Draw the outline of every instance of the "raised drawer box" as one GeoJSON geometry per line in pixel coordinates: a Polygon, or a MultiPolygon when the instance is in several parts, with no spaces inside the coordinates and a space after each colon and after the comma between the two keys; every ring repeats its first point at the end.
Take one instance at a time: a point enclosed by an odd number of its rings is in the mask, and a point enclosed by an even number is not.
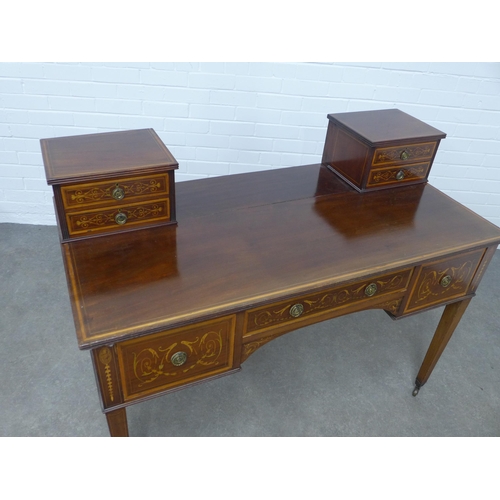
{"type": "Polygon", "coordinates": [[[323,163],[358,191],[381,189],[404,185],[426,182],[441,139],[445,138],[446,134],[431,126],[397,109],[332,114],[328,114],[329,121],[322,160],[323,163]]]}
{"type": "Polygon", "coordinates": [[[175,223],[175,195],[174,170],[178,168],[178,163],[152,128],[126,131],[55,138],[40,140],[47,181],[53,188],[56,212],[63,241],[159,225],[175,223]]]}
{"type": "Polygon", "coordinates": [[[117,345],[118,361],[122,378],[123,393],[125,401],[167,390],[180,385],[223,373],[231,369],[233,362],[235,327],[235,316],[228,316],[219,319],[131,340],[122,342],[117,345]]]}

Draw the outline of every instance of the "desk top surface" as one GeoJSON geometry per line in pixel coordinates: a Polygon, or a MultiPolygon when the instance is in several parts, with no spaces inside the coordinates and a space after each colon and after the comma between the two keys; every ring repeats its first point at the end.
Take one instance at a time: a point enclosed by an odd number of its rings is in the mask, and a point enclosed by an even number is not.
{"type": "Polygon", "coordinates": [[[263,302],[329,286],[465,250],[500,243],[500,229],[461,205],[428,184],[401,187],[361,194],[355,191],[320,164],[178,183],[176,189],[178,226],[165,226],[62,244],[79,345],[83,348],[241,310],[263,302]]]}

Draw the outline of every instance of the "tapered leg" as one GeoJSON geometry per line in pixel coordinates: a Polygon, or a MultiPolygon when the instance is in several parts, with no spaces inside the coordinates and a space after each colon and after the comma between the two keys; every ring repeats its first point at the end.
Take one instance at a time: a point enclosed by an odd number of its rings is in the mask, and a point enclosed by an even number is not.
{"type": "Polygon", "coordinates": [[[126,408],[122,408],[106,413],[106,417],[111,437],[129,437],[128,428],[126,412],[126,408]]]}
{"type": "Polygon", "coordinates": [[[418,374],[415,383],[415,388],[413,392],[414,397],[418,394],[419,389],[426,383],[459,322],[462,316],[470,302],[471,298],[469,298],[446,306],[425,357],[418,374]]]}

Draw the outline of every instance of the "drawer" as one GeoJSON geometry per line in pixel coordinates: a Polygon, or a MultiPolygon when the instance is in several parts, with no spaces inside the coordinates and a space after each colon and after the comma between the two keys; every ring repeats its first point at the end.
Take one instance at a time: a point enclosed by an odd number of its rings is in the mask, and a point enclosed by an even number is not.
{"type": "Polygon", "coordinates": [[[279,326],[329,312],[338,309],[344,308],[354,304],[377,300],[379,297],[398,292],[403,292],[407,289],[411,275],[412,269],[404,270],[340,286],[327,290],[295,298],[250,310],[245,315],[245,336],[273,327],[279,326]]]}
{"type": "Polygon", "coordinates": [[[186,327],[167,331],[123,342],[116,346],[124,396],[125,401],[162,391],[184,384],[222,373],[231,369],[233,361],[235,322],[235,315],[186,327]]]}
{"type": "Polygon", "coordinates": [[[372,166],[379,166],[396,163],[400,165],[403,165],[407,163],[419,162],[432,159],[436,150],[437,142],[424,142],[426,143],[411,144],[396,146],[380,148],[375,149],[372,161],[372,166]]]}
{"type": "Polygon", "coordinates": [[[422,266],[418,272],[414,286],[408,302],[405,309],[405,313],[436,305],[447,302],[453,299],[466,295],[470,284],[485,250],[478,250],[450,258],[439,260],[422,266]]]}
{"type": "Polygon", "coordinates": [[[70,237],[120,230],[131,227],[144,226],[144,227],[162,223],[170,220],[170,203],[168,198],[165,199],[120,206],[113,208],[100,208],[76,212],[68,212],[66,215],[68,230],[70,237]]]}
{"type": "Polygon", "coordinates": [[[89,182],[61,186],[61,193],[63,204],[66,210],[77,210],[83,207],[104,204],[111,207],[120,204],[134,202],[140,199],[155,197],[155,198],[164,197],[169,194],[169,177],[167,173],[135,177],[117,178],[117,179],[95,182],[89,182]]]}
{"type": "Polygon", "coordinates": [[[406,166],[401,166],[379,169],[375,169],[371,171],[367,183],[367,187],[409,182],[422,180],[427,177],[430,167],[430,162],[425,163],[419,163],[406,166]]]}

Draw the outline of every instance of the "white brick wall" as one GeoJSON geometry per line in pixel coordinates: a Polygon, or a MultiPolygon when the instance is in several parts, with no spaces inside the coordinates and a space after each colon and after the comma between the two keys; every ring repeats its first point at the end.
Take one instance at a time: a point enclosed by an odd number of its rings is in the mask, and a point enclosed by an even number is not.
{"type": "Polygon", "coordinates": [[[46,185],[39,144],[41,138],[139,128],[154,128],[180,163],[175,179],[182,181],[204,177],[320,162],[326,131],[328,113],[396,107],[446,132],[448,136],[441,144],[430,178],[430,182],[495,224],[500,225],[500,64],[493,63],[147,63],[0,63],[0,222],[55,224],[51,189],[46,185]]]}

